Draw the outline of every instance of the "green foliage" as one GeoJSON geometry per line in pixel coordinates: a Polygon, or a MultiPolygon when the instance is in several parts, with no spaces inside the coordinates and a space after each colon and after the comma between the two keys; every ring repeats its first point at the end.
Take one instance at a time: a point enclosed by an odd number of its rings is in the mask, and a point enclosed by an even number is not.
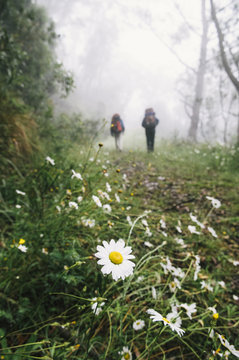
{"type": "Polygon", "coordinates": [[[105,126],[105,119],[85,119],[82,114],[78,113],[74,113],[70,115],[63,113],[55,117],[54,117],[50,110],[46,115],[48,118],[51,117],[52,121],[47,121],[41,126],[40,135],[46,147],[50,152],[56,154],[69,152],[70,148],[74,154],[77,147],[81,152],[82,146],[87,146],[93,139],[97,139],[102,132],[105,126]]]}
{"type": "Polygon", "coordinates": [[[25,162],[31,156],[32,151],[36,150],[38,145],[37,140],[37,128],[35,118],[29,108],[19,99],[15,98],[9,94],[0,98],[0,106],[1,110],[0,117],[0,131],[1,135],[0,140],[0,151],[2,155],[0,159],[0,167],[2,174],[5,173],[8,167],[8,162],[12,159],[17,157],[19,162],[23,158],[25,162]]]}
{"type": "Polygon", "coordinates": [[[171,358],[186,359],[207,359],[220,347],[220,353],[225,353],[226,348],[222,346],[216,333],[224,335],[229,342],[239,348],[236,328],[239,318],[236,296],[237,285],[236,267],[233,263],[239,251],[237,240],[237,207],[236,186],[239,182],[238,174],[230,171],[231,151],[204,146],[196,148],[180,144],[174,145],[164,143],[159,153],[147,154],[132,151],[119,154],[105,150],[100,145],[96,150],[92,145],[81,153],[77,151],[74,159],[71,148],[71,158],[56,156],[54,165],[44,160],[36,163],[34,168],[28,167],[17,172],[0,185],[1,199],[0,206],[1,216],[0,225],[3,230],[1,236],[0,309],[1,328],[0,342],[4,358],[36,358],[60,360],[71,359],[119,359],[124,355],[119,355],[125,345],[139,359],[171,358]],[[124,280],[114,281],[111,275],[103,276],[95,255],[98,244],[113,239],[123,238],[132,248],[135,266],[133,274],[124,280]],[[154,309],[166,317],[176,303],[185,333],[181,338],[166,324],[151,321],[147,309],[154,309]],[[102,204],[111,206],[111,212],[106,212],[94,202],[92,195],[98,196],[102,204]],[[196,311],[191,314],[191,320],[182,304],[196,304],[196,311]],[[214,208],[206,195],[221,200],[221,207],[214,208]],[[133,328],[133,323],[139,319],[144,320],[145,326],[138,331],[133,328]],[[96,316],[93,311],[94,298],[97,298],[98,306],[102,311],[96,316]],[[215,307],[220,317],[213,319],[210,307],[215,307]],[[196,262],[198,258],[201,267],[195,280],[196,262]],[[199,234],[190,232],[188,225],[195,225],[199,234]],[[190,213],[196,216],[202,227],[190,219],[190,213]],[[209,231],[210,226],[215,230],[217,238],[209,231]],[[208,335],[213,329],[216,334],[212,338],[208,335]],[[170,261],[173,268],[164,268],[170,261]],[[177,279],[180,285],[172,289],[177,279]],[[175,275],[179,271],[183,276],[175,275]]]}
{"type": "Polygon", "coordinates": [[[1,88],[3,92],[7,83],[9,89],[17,93],[17,96],[21,96],[24,102],[38,111],[40,110],[50,95],[54,93],[59,86],[67,94],[72,86],[72,79],[67,72],[64,71],[61,65],[55,61],[54,47],[57,39],[53,24],[48,18],[44,9],[39,7],[28,0],[24,0],[20,2],[16,2],[12,0],[5,0],[2,4],[2,10],[0,14],[0,24],[2,29],[1,36],[2,40],[1,57],[3,61],[0,69],[2,76],[1,88]]]}
{"type": "Polygon", "coordinates": [[[52,108],[49,102],[49,97],[54,93],[59,92],[65,97],[73,87],[73,80],[71,74],[64,70],[62,66],[55,58],[54,48],[58,37],[55,32],[53,22],[48,19],[44,9],[39,7],[30,0],[23,0],[19,1],[11,0],[3,0],[0,4],[0,103],[1,111],[0,118],[1,122],[0,149],[7,161],[13,161],[16,163],[22,157],[28,158],[33,150],[39,149],[39,136],[43,127],[49,129],[49,122],[53,119],[52,108]]]}

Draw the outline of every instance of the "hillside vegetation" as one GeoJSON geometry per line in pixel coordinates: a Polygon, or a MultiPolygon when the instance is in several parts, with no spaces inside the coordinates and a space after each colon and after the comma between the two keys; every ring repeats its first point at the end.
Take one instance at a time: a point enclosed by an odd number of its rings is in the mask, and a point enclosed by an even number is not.
{"type": "Polygon", "coordinates": [[[42,155],[34,164],[19,168],[15,164],[10,176],[5,175],[0,186],[1,237],[0,308],[0,359],[12,360],[27,359],[185,359],[239,358],[238,325],[239,321],[238,262],[239,251],[238,224],[239,213],[238,196],[239,174],[237,166],[239,155],[237,147],[228,148],[164,143],[153,154],[132,150],[117,153],[93,142],[91,147],[72,147],[67,151],[42,155]]]}

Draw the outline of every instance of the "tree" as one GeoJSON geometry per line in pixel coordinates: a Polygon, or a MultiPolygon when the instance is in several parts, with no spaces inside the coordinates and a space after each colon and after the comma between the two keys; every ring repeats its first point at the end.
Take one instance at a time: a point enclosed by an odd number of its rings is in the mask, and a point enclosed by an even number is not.
{"type": "MultiPolygon", "coordinates": [[[[212,19],[215,25],[216,30],[219,44],[219,48],[222,65],[227,75],[234,87],[239,97],[239,86],[238,67],[239,61],[238,57],[239,55],[238,50],[236,56],[232,50],[232,46],[227,46],[225,43],[225,38],[219,22],[214,4],[213,0],[210,0],[211,7],[211,11],[212,19]],[[237,73],[237,75],[234,74],[237,73]]],[[[238,4],[232,1],[233,9],[238,13],[238,4]]],[[[238,116],[237,135],[237,140],[239,143],[239,118],[238,116]]],[[[237,16],[234,25],[238,25],[238,18],[237,16]]]]}
{"type": "Polygon", "coordinates": [[[36,129],[41,129],[41,124],[52,117],[52,112],[50,111],[49,98],[53,93],[59,91],[63,94],[67,94],[73,86],[73,81],[71,75],[64,70],[61,64],[57,62],[54,50],[55,45],[58,38],[54,30],[54,24],[47,16],[43,9],[32,3],[32,0],[23,0],[19,1],[11,0],[0,0],[0,106],[1,110],[0,115],[0,149],[7,159],[16,157],[18,154],[26,156],[36,146],[37,140],[36,129]]]}
{"type": "MultiPolygon", "coordinates": [[[[9,78],[5,82],[8,91],[13,91],[22,98],[25,103],[31,106],[36,110],[40,109],[42,104],[47,100],[48,96],[60,89],[67,94],[72,87],[72,78],[55,59],[54,49],[57,38],[52,21],[48,19],[44,9],[37,6],[30,0],[21,0],[20,2],[12,0],[4,0],[1,2],[0,25],[3,30],[2,35],[4,42],[4,48],[2,48],[0,54],[5,60],[0,68],[2,78],[6,80],[6,73],[9,78]]],[[[4,81],[0,89],[4,90],[4,81]]]]}
{"type": "Polygon", "coordinates": [[[190,117],[191,121],[189,130],[188,135],[191,140],[196,141],[197,137],[197,131],[200,119],[200,111],[203,99],[204,76],[206,71],[206,64],[207,48],[208,36],[207,38],[208,30],[208,22],[206,17],[206,13],[205,0],[202,0],[201,10],[202,22],[202,30],[203,28],[201,39],[200,53],[199,66],[197,71],[196,80],[195,95],[192,109],[192,113],[190,117]]]}

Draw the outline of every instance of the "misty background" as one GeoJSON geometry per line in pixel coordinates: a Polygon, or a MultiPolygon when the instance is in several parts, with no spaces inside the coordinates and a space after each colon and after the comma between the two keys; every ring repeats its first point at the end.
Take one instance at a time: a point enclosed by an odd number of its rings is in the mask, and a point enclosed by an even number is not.
{"type": "MultiPolygon", "coordinates": [[[[140,127],[146,107],[153,107],[160,122],[157,131],[157,138],[187,137],[191,119],[185,112],[188,99],[192,100],[195,91],[196,75],[199,60],[202,31],[201,0],[166,1],[162,0],[120,0],[116,1],[80,0],[35,0],[36,4],[45,7],[49,15],[53,19],[59,39],[56,51],[58,59],[73,74],[75,85],[73,92],[64,100],[54,95],[54,101],[57,110],[70,113],[81,112],[85,118],[105,118],[109,125],[112,115],[116,112],[120,114],[126,126],[125,143],[133,138],[142,139],[145,131],[140,127]]],[[[210,96],[214,97],[214,109],[207,104],[201,115],[201,131],[198,138],[202,140],[223,142],[224,121],[219,110],[219,100],[215,100],[218,95],[217,82],[221,71],[215,68],[215,58],[217,62],[218,42],[214,26],[210,22],[207,55],[208,70],[205,76],[204,87],[205,94],[210,104],[210,96]]],[[[235,132],[236,120],[232,118],[227,126],[227,132],[235,132]]],[[[210,17],[210,5],[206,10],[208,20],[210,17]]],[[[223,5],[224,1],[217,1],[217,6],[223,5]]],[[[229,86],[228,93],[234,90],[229,86]]]]}

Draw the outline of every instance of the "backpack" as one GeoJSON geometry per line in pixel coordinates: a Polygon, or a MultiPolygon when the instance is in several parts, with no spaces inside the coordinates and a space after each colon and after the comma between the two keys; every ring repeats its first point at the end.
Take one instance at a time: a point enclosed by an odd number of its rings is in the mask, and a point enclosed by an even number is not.
{"type": "Polygon", "coordinates": [[[118,133],[122,132],[123,129],[122,128],[121,121],[118,119],[113,119],[111,125],[111,131],[114,133],[118,133]]]}
{"type": "Polygon", "coordinates": [[[152,127],[156,126],[156,121],[155,114],[153,108],[149,108],[145,110],[145,123],[146,127],[152,127]]]}
{"type": "Polygon", "coordinates": [[[146,121],[145,119],[146,125],[146,126],[151,127],[155,126],[156,124],[156,120],[154,115],[149,115],[147,116],[146,117],[146,121]]]}

